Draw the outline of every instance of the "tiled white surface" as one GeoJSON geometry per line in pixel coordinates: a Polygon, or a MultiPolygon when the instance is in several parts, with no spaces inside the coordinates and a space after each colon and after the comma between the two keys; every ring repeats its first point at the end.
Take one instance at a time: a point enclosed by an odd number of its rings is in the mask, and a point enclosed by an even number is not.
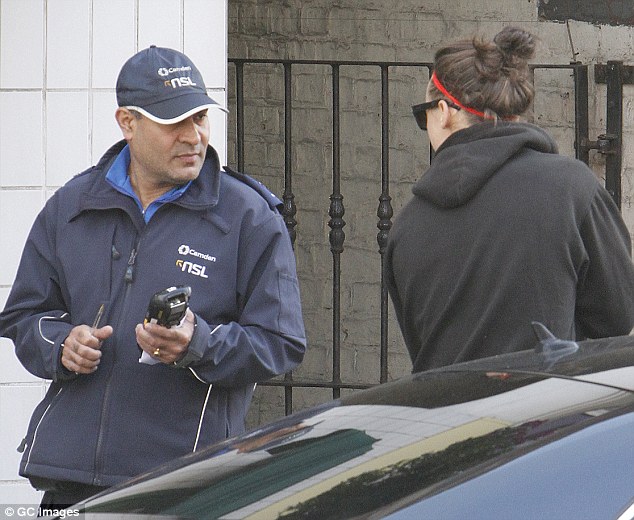
{"type": "Polygon", "coordinates": [[[40,186],[43,181],[43,163],[42,106],[42,95],[40,91],[32,92],[16,91],[18,92],[0,92],[0,186],[40,186]]]}
{"type": "Polygon", "coordinates": [[[29,385],[12,386],[8,385],[0,386],[0,439],[0,458],[3,462],[0,466],[0,481],[17,479],[19,463],[21,456],[17,449],[25,435],[30,417],[34,408],[41,400],[44,394],[44,383],[36,383],[29,385]]]}
{"type": "Polygon", "coordinates": [[[182,49],[182,40],[181,35],[182,23],[181,0],[139,0],[139,17],[138,38],[139,44],[138,51],[153,45],[178,49],[182,49]]]}
{"type": "Polygon", "coordinates": [[[227,16],[225,0],[191,0],[185,4],[184,21],[184,52],[193,60],[203,77],[207,88],[225,88],[227,45],[227,38],[222,35],[227,35],[227,16]]]}
{"type": "Polygon", "coordinates": [[[94,126],[92,138],[92,157],[91,164],[95,164],[107,149],[115,143],[123,138],[122,134],[115,120],[115,112],[117,107],[116,96],[114,89],[113,90],[104,92],[95,92],[93,96],[93,101],[92,108],[94,121],[99,123],[94,126]]]}
{"type": "Polygon", "coordinates": [[[12,505],[26,507],[37,507],[40,503],[43,493],[33,489],[27,479],[21,478],[19,480],[7,482],[0,485],[0,504],[12,505]]]}
{"type": "Polygon", "coordinates": [[[82,91],[80,92],[49,92],[47,99],[47,119],[46,123],[47,133],[46,156],[46,181],[48,186],[61,186],[73,176],[87,168],[90,164],[88,118],[88,92],[82,91]]]}
{"type": "MultiPolygon", "coordinates": [[[[136,52],[152,44],[183,50],[193,59],[203,74],[212,97],[226,107],[226,0],[0,0],[0,252],[0,305],[3,309],[30,228],[45,199],[74,174],[95,163],[110,145],[122,138],[113,116],[116,108],[115,84],[121,65],[136,52]]],[[[28,373],[17,360],[11,340],[0,339],[0,504],[38,504],[41,497],[17,472],[20,455],[15,452],[33,409],[45,392],[46,384],[28,373]]],[[[211,144],[218,150],[222,163],[226,161],[226,115],[218,110],[210,114],[211,144]]]]}
{"type": "Polygon", "coordinates": [[[135,53],[135,0],[93,0],[93,71],[92,84],[93,88],[103,88],[114,89],[119,71],[124,62],[135,53]]]}
{"type": "MultiPolygon", "coordinates": [[[[0,338],[0,389],[6,384],[33,383],[41,380],[29,373],[21,364],[15,354],[15,350],[12,340],[5,338],[0,338]]],[[[0,309],[4,308],[10,289],[7,287],[0,287],[0,309]]]]}
{"type": "Polygon", "coordinates": [[[89,87],[90,63],[90,19],[89,15],[90,3],[83,0],[65,0],[53,2],[47,2],[47,71],[46,83],[48,88],[85,88],[89,87]]]}
{"type": "MultiPolygon", "coordinates": [[[[226,149],[227,137],[227,114],[223,111],[219,109],[213,109],[208,112],[210,125],[210,135],[209,144],[215,148],[219,155],[221,165],[226,165],[226,159],[227,153],[226,149]]],[[[223,107],[226,107],[226,96],[225,92],[208,92],[209,96],[223,107]]]]}
{"type": "Polygon", "coordinates": [[[15,384],[28,382],[31,383],[39,381],[39,379],[28,372],[21,364],[15,354],[15,350],[12,341],[6,338],[0,338],[0,366],[2,366],[0,373],[0,385],[9,384],[13,385],[15,384]]]}
{"type": "Polygon", "coordinates": [[[43,192],[38,190],[13,190],[11,191],[0,191],[0,252],[0,286],[11,284],[15,276],[24,244],[33,221],[43,205],[43,192]]]}
{"type": "Polygon", "coordinates": [[[1,0],[0,5],[0,88],[41,88],[43,84],[43,58],[44,47],[43,42],[44,36],[44,2],[40,0],[1,0]]]}

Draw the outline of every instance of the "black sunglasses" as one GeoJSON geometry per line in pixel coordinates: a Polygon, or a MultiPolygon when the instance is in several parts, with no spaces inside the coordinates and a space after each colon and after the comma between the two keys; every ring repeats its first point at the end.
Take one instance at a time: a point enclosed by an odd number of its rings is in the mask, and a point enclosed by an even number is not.
{"type": "Polygon", "coordinates": [[[412,106],[412,111],[415,119],[420,129],[427,130],[427,111],[431,109],[436,108],[441,100],[446,102],[448,106],[459,110],[462,108],[457,105],[450,100],[442,99],[437,99],[435,100],[412,106]]]}

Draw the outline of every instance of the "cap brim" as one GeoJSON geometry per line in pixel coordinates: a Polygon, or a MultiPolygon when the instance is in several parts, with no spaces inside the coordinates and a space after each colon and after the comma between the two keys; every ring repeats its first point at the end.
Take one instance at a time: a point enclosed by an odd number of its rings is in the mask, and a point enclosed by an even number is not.
{"type": "Polygon", "coordinates": [[[126,106],[126,108],[137,111],[149,119],[160,124],[170,124],[177,123],[201,111],[216,108],[228,113],[226,109],[204,94],[196,94],[194,95],[187,95],[157,103],[143,108],[136,106],[126,106]]]}

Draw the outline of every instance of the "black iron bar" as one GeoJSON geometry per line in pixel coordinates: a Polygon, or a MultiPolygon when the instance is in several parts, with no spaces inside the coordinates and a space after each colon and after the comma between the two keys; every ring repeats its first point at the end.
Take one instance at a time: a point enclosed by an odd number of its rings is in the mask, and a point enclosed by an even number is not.
{"type": "Polygon", "coordinates": [[[284,173],[284,188],[283,199],[284,205],[283,216],[293,245],[295,244],[296,238],[296,228],[297,222],[295,218],[297,210],[292,189],[292,86],[291,63],[284,63],[284,83],[285,87],[284,98],[284,148],[285,152],[284,173]]]}
{"type": "Polygon", "coordinates": [[[388,294],[384,274],[385,253],[389,231],[392,225],[391,219],[393,214],[389,192],[389,76],[388,65],[382,65],[381,70],[381,191],[377,213],[379,220],[377,226],[379,230],[377,235],[380,257],[380,341],[380,383],[386,382],[388,375],[388,294]]]}
{"type": "Polygon", "coordinates": [[[340,164],[340,98],[339,65],[334,64],[332,68],[332,116],[333,120],[332,145],[332,162],[333,166],[332,191],[329,212],[330,220],[328,224],[331,229],[329,236],[333,261],[333,311],[332,342],[333,356],[332,365],[333,393],[333,398],[340,397],[341,346],[341,255],[345,238],[343,228],[345,224],[343,217],[345,212],[340,184],[341,175],[340,164]]]}
{"type": "Polygon", "coordinates": [[[621,208],[621,202],[622,136],[623,91],[622,62],[618,61],[608,61],[607,66],[607,114],[606,137],[610,142],[610,151],[606,155],[606,175],[605,184],[606,188],[619,208],[621,208]]]}
{"type": "MultiPolygon", "coordinates": [[[[292,188],[292,76],[291,63],[284,63],[284,144],[285,156],[284,171],[283,216],[293,247],[296,239],[296,226],[297,222],[295,218],[296,210],[292,188]]],[[[288,384],[284,386],[285,398],[285,414],[289,416],[293,411],[293,377],[292,372],[288,372],[285,376],[285,380],[288,384]]]]}
{"type": "Polygon", "coordinates": [[[243,81],[244,77],[244,62],[235,62],[236,86],[236,110],[237,114],[236,129],[236,143],[237,165],[238,171],[243,172],[244,170],[244,90],[244,85],[243,81]]]}
{"type": "Polygon", "coordinates": [[[576,158],[588,164],[589,162],[589,150],[586,144],[589,138],[589,118],[588,95],[588,66],[577,63],[572,63],[573,67],[574,92],[575,106],[575,154],[576,158]]]}
{"type": "Polygon", "coordinates": [[[363,389],[370,388],[377,385],[370,383],[349,383],[338,381],[315,381],[297,380],[297,379],[290,381],[284,380],[270,380],[260,383],[259,386],[280,387],[284,387],[288,386],[306,388],[324,388],[341,390],[339,389],[363,389]]]}

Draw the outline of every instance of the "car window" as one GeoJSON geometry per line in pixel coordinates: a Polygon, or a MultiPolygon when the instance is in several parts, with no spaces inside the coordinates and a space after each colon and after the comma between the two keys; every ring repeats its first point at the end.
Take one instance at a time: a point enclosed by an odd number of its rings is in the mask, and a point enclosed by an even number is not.
{"type": "MultiPolygon", "coordinates": [[[[618,389],[563,379],[490,372],[470,375],[462,380],[465,389],[446,396],[433,395],[433,389],[449,392],[455,385],[434,385],[428,389],[422,381],[410,387],[397,385],[404,395],[393,399],[411,403],[417,390],[433,405],[427,408],[388,404],[351,404],[291,416],[276,424],[183,459],[178,468],[143,479],[132,486],[124,486],[86,503],[85,511],[172,515],[193,518],[313,518],[318,519],[406,513],[410,509],[455,493],[462,486],[490,485],[489,495],[503,483],[522,476],[521,466],[546,469],[560,452],[561,469],[570,464],[570,470],[542,477],[552,485],[551,493],[561,500],[569,485],[586,498],[598,492],[596,487],[590,492],[578,475],[581,470],[598,472],[594,481],[603,497],[611,495],[602,488],[612,484],[612,474],[623,476],[613,490],[614,502],[613,515],[600,518],[614,518],[632,500],[618,485],[634,482],[634,452],[627,443],[628,455],[619,454],[624,463],[613,462],[616,448],[633,429],[634,394],[618,389]],[[574,439],[589,452],[575,465],[574,457],[566,457],[565,439],[574,439]],[[630,417],[613,435],[600,426],[619,423],[619,417],[630,417]],[[587,431],[602,431],[604,435],[583,434],[587,431]],[[613,447],[600,451],[608,439],[613,447]],[[604,467],[609,467],[610,478],[605,478],[604,467]],[[624,407],[629,414],[619,416],[624,407]],[[550,446],[562,446],[559,452],[550,446]]],[[[369,402],[381,403],[380,392],[371,392],[369,402]]],[[[497,504],[486,504],[489,513],[500,510],[497,504]]]]}
{"type": "Polygon", "coordinates": [[[634,431],[634,412],[594,425],[532,451],[523,456],[485,471],[480,475],[386,516],[392,520],[403,520],[407,518],[430,518],[484,520],[492,518],[521,518],[525,520],[552,518],[573,518],[577,520],[612,519],[631,520],[634,514],[632,503],[634,496],[633,474],[634,452],[631,448],[632,431],[634,431]]]}

